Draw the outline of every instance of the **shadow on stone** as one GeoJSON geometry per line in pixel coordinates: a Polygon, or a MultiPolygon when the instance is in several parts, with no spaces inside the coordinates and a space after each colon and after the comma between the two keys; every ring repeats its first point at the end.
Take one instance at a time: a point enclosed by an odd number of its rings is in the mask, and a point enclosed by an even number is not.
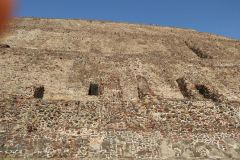
{"type": "Polygon", "coordinates": [[[195,46],[190,45],[189,43],[185,42],[186,46],[194,53],[200,58],[205,59],[212,59],[213,57],[209,55],[199,48],[198,48],[195,46]]]}
{"type": "Polygon", "coordinates": [[[93,96],[98,96],[99,94],[99,85],[97,84],[93,84],[91,83],[89,88],[88,95],[93,96]]]}
{"type": "Polygon", "coordinates": [[[180,78],[176,80],[176,81],[181,92],[184,97],[188,98],[192,98],[191,90],[189,90],[187,85],[188,85],[185,78],[180,78]]]}
{"type": "Polygon", "coordinates": [[[40,86],[40,87],[35,88],[34,94],[34,98],[41,99],[43,99],[44,95],[44,90],[45,92],[44,86],[40,86]]]}
{"type": "Polygon", "coordinates": [[[195,85],[195,86],[198,91],[204,98],[209,99],[210,99],[215,102],[220,102],[222,101],[220,97],[221,97],[219,94],[215,93],[208,88],[207,86],[203,85],[199,84],[201,85],[197,84],[199,85],[195,85]]]}
{"type": "Polygon", "coordinates": [[[0,48],[10,48],[10,46],[6,44],[0,44],[0,48]]]}

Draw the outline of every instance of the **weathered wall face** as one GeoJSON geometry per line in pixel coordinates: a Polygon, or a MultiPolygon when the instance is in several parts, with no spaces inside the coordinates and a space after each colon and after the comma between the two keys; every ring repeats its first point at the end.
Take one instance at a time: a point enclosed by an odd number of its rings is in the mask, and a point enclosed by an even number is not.
{"type": "Polygon", "coordinates": [[[225,103],[217,104],[207,101],[199,101],[159,100],[154,102],[144,103],[146,102],[133,103],[121,101],[116,102],[108,101],[92,101],[87,103],[76,101],[51,101],[27,100],[19,98],[6,98],[1,100],[1,124],[0,143],[2,156],[6,155],[29,158],[45,157],[52,158],[62,157],[81,158],[120,158],[124,159],[128,158],[147,159],[152,158],[156,159],[175,158],[179,158],[190,159],[204,157],[214,158],[216,156],[224,158],[235,158],[239,157],[239,127],[239,110],[239,103],[225,103]]]}
{"type": "Polygon", "coordinates": [[[138,81],[137,76],[142,76],[145,78],[150,91],[155,95],[161,96],[163,98],[171,98],[182,99],[183,97],[176,82],[178,78],[185,77],[193,83],[202,83],[216,90],[230,100],[239,100],[240,94],[239,76],[236,76],[239,70],[240,46],[240,42],[212,35],[202,34],[195,32],[186,30],[148,26],[132,25],[112,23],[80,21],[75,20],[18,19],[13,25],[12,33],[4,42],[12,47],[9,49],[2,49],[1,58],[1,82],[5,82],[1,90],[10,93],[17,93],[24,94],[25,88],[36,85],[44,85],[46,90],[45,99],[52,99],[78,100],[88,98],[87,93],[90,82],[103,83],[106,90],[102,94],[110,98],[113,91],[121,93],[124,100],[137,99],[137,91],[138,81]]]}
{"type": "Polygon", "coordinates": [[[1,96],[0,113],[0,137],[2,141],[0,149],[0,156],[4,157],[8,156],[38,158],[53,157],[118,158],[153,158],[158,159],[182,157],[186,159],[193,159],[197,157],[211,158],[216,157],[229,158],[240,157],[239,122],[240,82],[240,41],[230,39],[223,37],[187,30],[162,27],[75,20],[27,19],[16,19],[12,24],[11,34],[0,44],[0,92],[1,96]],[[97,84],[94,90],[98,92],[98,96],[89,95],[90,84],[97,84]],[[201,141],[199,137],[207,138],[201,141]]]}

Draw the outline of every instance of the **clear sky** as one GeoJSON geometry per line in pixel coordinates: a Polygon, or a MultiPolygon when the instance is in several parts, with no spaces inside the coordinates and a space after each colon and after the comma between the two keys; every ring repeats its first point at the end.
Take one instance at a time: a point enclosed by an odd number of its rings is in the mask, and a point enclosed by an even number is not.
{"type": "Polygon", "coordinates": [[[137,23],[146,24],[155,24],[163,26],[171,26],[194,29],[203,32],[208,32],[231,37],[236,39],[240,39],[240,0],[19,0],[19,5],[18,7],[17,16],[26,17],[62,18],[107,20],[119,22],[137,23]]]}

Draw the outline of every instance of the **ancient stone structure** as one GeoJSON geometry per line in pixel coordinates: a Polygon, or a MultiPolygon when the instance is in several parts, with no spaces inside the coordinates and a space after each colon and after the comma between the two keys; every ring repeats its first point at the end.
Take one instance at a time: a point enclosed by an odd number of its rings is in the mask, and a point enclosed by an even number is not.
{"type": "Polygon", "coordinates": [[[43,159],[47,158],[58,159],[181,159],[240,159],[240,41],[205,33],[199,33],[195,31],[175,28],[94,21],[24,18],[15,20],[11,24],[11,33],[0,43],[0,159],[16,158],[21,159],[43,159]]]}

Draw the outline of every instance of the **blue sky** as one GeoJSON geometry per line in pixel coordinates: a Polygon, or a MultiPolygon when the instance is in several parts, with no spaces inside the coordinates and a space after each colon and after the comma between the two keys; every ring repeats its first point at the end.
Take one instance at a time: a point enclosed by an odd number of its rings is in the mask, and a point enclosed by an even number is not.
{"type": "Polygon", "coordinates": [[[99,20],[107,20],[119,22],[137,23],[146,24],[155,24],[163,26],[173,26],[183,28],[188,28],[195,29],[202,32],[208,32],[238,39],[240,39],[240,0],[19,0],[20,3],[18,7],[17,16],[26,17],[60,18],[94,19],[99,20]]]}

